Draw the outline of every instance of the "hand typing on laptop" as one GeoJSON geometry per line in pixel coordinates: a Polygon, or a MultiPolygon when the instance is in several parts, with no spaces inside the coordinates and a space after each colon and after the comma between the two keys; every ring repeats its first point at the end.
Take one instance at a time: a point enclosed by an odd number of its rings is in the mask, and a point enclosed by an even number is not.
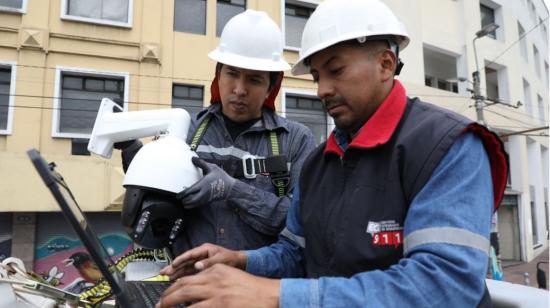
{"type": "Polygon", "coordinates": [[[243,271],[223,264],[215,263],[207,263],[207,268],[194,275],[181,277],[170,286],[162,295],[156,308],[169,307],[178,304],[192,302],[198,306],[203,307],[222,307],[226,308],[235,307],[279,307],[279,298],[280,280],[268,279],[254,276],[243,271]]]}
{"type": "Polygon", "coordinates": [[[215,245],[207,243],[186,252],[174,259],[172,263],[161,270],[160,274],[169,276],[171,280],[175,280],[183,276],[191,275],[208,268],[215,264],[219,263],[245,270],[246,266],[246,255],[244,252],[234,251],[215,245]]]}

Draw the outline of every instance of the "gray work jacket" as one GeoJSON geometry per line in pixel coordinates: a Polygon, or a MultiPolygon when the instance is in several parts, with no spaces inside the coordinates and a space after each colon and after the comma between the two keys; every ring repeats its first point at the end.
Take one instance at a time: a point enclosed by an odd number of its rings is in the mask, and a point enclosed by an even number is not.
{"type": "MultiPolygon", "coordinates": [[[[242,159],[246,154],[259,158],[266,158],[271,152],[270,131],[277,131],[281,155],[286,155],[290,163],[290,178],[289,189],[285,197],[277,197],[270,176],[258,174],[255,179],[238,178],[227,199],[198,206],[194,209],[186,211],[185,227],[183,233],[174,246],[174,253],[179,254],[189,249],[208,242],[236,250],[246,250],[259,248],[274,243],[280,231],[284,228],[287,211],[290,205],[292,188],[298,181],[300,170],[304,161],[315,146],[312,132],[304,125],[281,117],[266,107],[262,111],[262,119],[242,133],[233,141],[225,126],[221,110],[221,104],[215,103],[193,117],[187,140],[189,145],[196,130],[208,113],[212,114],[211,120],[196,150],[200,158],[220,160],[232,158],[242,159]]],[[[126,155],[123,151],[123,163],[126,155]]]]}

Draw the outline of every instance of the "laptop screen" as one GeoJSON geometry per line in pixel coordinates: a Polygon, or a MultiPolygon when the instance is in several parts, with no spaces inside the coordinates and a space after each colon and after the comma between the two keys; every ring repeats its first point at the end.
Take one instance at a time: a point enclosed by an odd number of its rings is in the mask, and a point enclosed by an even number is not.
{"type": "Polygon", "coordinates": [[[55,165],[47,163],[35,149],[28,151],[28,154],[41,177],[52,193],[60,207],[65,218],[71,225],[88,251],[105,278],[110,284],[114,294],[119,294],[122,290],[124,283],[122,276],[111,259],[109,254],[88,222],[67,185],[60,174],[54,170],[55,165]]]}
{"type": "MultiPolygon", "coordinates": [[[[65,200],[72,215],[75,217],[78,224],[82,230],[87,236],[90,241],[93,245],[95,250],[109,267],[114,266],[114,264],[111,258],[106,249],[100,241],[98,237],[84,216],[74,197],[63,180],[55,179],[58,185],[59,191],[63,196],[65,200]]],[[[53,171],[56,176],[60,175],[57,172],[53,171]]]]}

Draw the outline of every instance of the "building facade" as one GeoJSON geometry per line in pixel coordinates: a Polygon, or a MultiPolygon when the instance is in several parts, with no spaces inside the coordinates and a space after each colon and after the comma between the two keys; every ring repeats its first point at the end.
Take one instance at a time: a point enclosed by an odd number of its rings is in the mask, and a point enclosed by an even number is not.
{"type": "MultiPolygon", "coordinates": [[[[248,8],[265,11],[282,28],[285,44],[285,57],[291,63],[296,62],[303,25],[320,0],[113,0],[0,0],[0,196],[0,254],[21,257],[30,266],[50,277],[57,261],[80,248],[72,240],[68,226],[50,229],[64,224],[55,202],[37,175],[25,154],[28,149],[37,147],[48,160],[55,161],[83,209],[91,213],[102,227],[100,233],[110,244],[114,256],[127,251],[131,245],[123,231],[115,226],[124,192],[122,186],[123,174],[117,151],[109,161],[89,154],[86,149],[101,97],[116,99],[123,109],[127,111],[182,107],[194,114],[210,101],[209,87],[214,74],[215,64],[206,54],[216,47],[223,27],[230,18],[248,8]]],[[[487,99],[482,116],[488,125],[502,136],[510,155],[511,167],[509,189],[498,214],[502,258],[529,261],[548,247],[548,100],[549,96],[548,11],[542,0],[384,0],[405,23],[412,42],[401,55],[406,64],[399,78],[408,90],[408,94],[477,119],[471,92],[472,72],[480,71],[481,93],[487,99]],[[477,31],[492,23],[499,24],[498,29],[475,40],[477,31]]],[[[276,105],[278,112],[310,127],[319,143],[325,140],[334,126],[316,96],[316,87],[309,76],[294,77],[287,72],[276,105]]]]}

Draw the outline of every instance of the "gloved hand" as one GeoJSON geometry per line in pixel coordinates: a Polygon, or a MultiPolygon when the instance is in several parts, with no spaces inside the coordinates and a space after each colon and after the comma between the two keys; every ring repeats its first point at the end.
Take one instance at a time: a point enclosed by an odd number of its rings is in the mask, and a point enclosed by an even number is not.
{"type": "Polygon", "coordinates": [[[206,162],[198,157],[193,157],[192,161],[194,165],[202,169],[204,177],[190,187],[177,194],[176,198],[182,202],[184,208],[191,209],[203,204],[227,198],[231,189],[235,183],[236,179],[227,174],[224,170],[214,164],[206,162]]]}

